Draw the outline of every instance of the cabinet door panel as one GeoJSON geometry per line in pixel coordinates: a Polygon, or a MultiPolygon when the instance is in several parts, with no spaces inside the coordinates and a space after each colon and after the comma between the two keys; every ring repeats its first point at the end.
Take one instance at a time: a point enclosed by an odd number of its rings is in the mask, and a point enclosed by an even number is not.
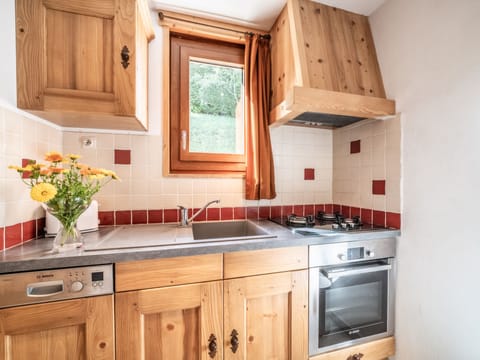
{"type": "Polygon", "coordinates": [[[225,281],[225,359],[293,359],[306,359],[308,355],[308,281],[307,270],[249,277],[225,281]],[[232,330],[238,331],[238,348],[234,354],[232,348],[232,330]]]}
{"type": "Polygon", "coordinates": [[[210,359],[208,345],[209,339],[212,333],[217,339],[217,352],[213,359],[222,359],[223,349],[221,339],[223,328],[222,324],[223,316],[223,287],[221,281],[127,292],[116,294],[116,306],[117,360],[148,360],[201,359],[205,360],[210,359]]]}
{"type": "Polygon", "coordinates": [[[0,358],[15,360],[57,360],[70,359],[75,360],[92,359],[114,359],[113,295],[82,299],[70,300],[0,310],[0,358]]]}

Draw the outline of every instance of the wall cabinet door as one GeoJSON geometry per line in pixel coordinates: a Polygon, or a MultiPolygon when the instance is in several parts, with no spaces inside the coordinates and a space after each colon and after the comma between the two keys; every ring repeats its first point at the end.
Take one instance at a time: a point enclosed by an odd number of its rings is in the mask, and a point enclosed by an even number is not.
{"type": "Polygon", "coordinates": [[[222,336],[223,332],[223,286],[221,280],[204,283],[118,293],[115,295],[116,311],[117,360],[141,360],[210,359],[218,360],[223,358],[222,336]]]}
{"type": "Polygon", "coordinates": [[[17,106],[29,110],[42,117],[64,126],[139,129],[146,129],[147,43],[153,36],[153,32],[147,35],[147,27],[142,20],[144,0],[16,0],[17,48],[17,106]]]}
{"type": "Polygon", "coordinates": [[[114,351],[113,295],[63,301],[18,307],[0,310],[0,358],[12,360],[63,360],[67,359],[76,360],[106,360],[115,358],[114,351]]]}
{"type": "Polygon", "coordinates": [[[254,360],[258,359],[299,360],[304,360],[308,358],[308,273],[306,269],[302,271],[296,271],[226,280],[224,285],[225,317],[224,331],[225,345],[225,359],[242,359],[254,360]]]}

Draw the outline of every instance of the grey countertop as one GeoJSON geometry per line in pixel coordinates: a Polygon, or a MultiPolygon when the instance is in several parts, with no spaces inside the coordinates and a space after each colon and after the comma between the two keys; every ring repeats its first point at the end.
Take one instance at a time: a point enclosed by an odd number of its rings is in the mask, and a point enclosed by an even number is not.
{"type": "Polygon", "coordinates": [[[253,221],[268,232],[277,237],[245,240],[224,240],[220,241],[206,240],[193,240],[191,227],[180,227],[174,224],[129,225],[114,227],[102,227],[96,232],[84,234],[85,244],[82,248],[58,254],[51,254],[53,238],[38,239],[0,253],[0,274],[47,269],[73,267],[114,263],[137,260],[229,252],[248,250],[297,246],[304,246],[337,242],[354,241],[386,237],[395,237],[400,235],[400,230],[383,230],[356,232],[338,233],[328,236],[305,236],[297,234],[286,228],[267,220],[253,221]]]}

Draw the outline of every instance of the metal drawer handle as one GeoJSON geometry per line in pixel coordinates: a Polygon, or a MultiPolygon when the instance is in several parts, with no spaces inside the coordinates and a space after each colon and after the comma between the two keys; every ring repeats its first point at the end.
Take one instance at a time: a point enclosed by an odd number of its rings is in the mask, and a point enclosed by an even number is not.
{"type": "Polygon", "coordinates": [[[57,281],[52,281],[33,283],[27,285],[26,293],[28,297],[47,297],[62,293],[64,292],[64,287],[63,280],[59,280],[57,281]]]}
{"type": "Polygon", "coordinates": [[[356,269],[337,271],[325,271],[326,275],[329,279],[355,275],[360,274],[383,271],[387,270],[391,270],[392,267],[389,263],[388,265],[360,267],[356,269]]]}
{"type": "Polygon", "coordinates": [[[121,59],[122,59],[121,63],[124,69],[126,69],[129,65],[130,56],[129,55],[130,52],[127,46],[125,45],[124,45],[121,51],[121,59]]]}
{"type": "Polygon", "coordinates": [[[365,355],[362,353],[356,353],[358,354],[354,354],[348,357],[347,360],[359,360],[365,355]]]}

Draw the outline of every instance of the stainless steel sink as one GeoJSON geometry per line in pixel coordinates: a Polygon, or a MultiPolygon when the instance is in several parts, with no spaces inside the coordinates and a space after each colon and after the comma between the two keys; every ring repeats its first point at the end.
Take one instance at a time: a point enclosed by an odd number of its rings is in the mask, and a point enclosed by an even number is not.
{"type": "Polygon", "coordinates": [[[239,221],[208,222],[202,223],[193,223],[192,226],[193,239],[196,240],[222,241],[227,240],[243,240],[267,238],[273,238],[277,236],[269,233],[251,221],[245,220],[239,221]]]}

